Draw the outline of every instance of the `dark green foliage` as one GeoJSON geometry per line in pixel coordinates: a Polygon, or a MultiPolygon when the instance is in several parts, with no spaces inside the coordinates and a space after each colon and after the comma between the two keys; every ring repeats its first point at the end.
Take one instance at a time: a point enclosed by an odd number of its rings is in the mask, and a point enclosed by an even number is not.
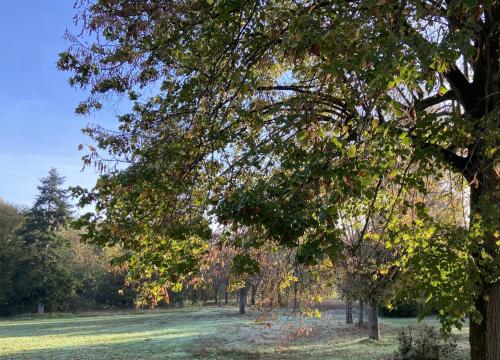
{"type": "Polygon", "coordinates": [[[380,315],[387,317],[418,317],[422,310],[421,305],[414,301],[397,301],[394,305],[389,308],[388,306],[381,306],[380,311],[380,315]]]}
{"type": "Polygon", "coordinates": [[[457,346],[455,341],[451,339],[443,339],[442,335],[433,327],[425,326],[414,328],[410,327],[400,332],[398,339],[398,348],[395,354],[389,360],[454,360],[456,357],[456,350],[457,346]]]}
{"type": "Polygon", "coordinates": [[[70,206],[68,202],[67,190],[62,188],[64,180],[57,172],[55,168],[51,168],[47,177],[40,180],[41,184],[37,187],[39,192],[33,206],[26,214],[26,219],[19,233],[29,260],[26,264],[26,273],[29,274],[30,281],[21,287],[25,296],[22,302],[26,305],[40,303],[45,305],[50,310],[64,310],[65,297],[73,292],[75,284],[68,269],[64,265],[63,251],[65,239],[57,235],[57,231],[65,227],[69,219],[69,210],[70,206]]]}
{"type": "Polygon", "coordinates": [[[109,262],[119,251],[98,249],[94,246],[80,243],[80,234],[65,229],[70,218],[66,192],[62,187],[63,179],[57,173],[55,169],[51,169],[48,177],[41,180],[38,196],[33,207],[27,211],[21,211],[0,200],[0,285],[0,315],[24,312],[35,312],[38,303],[42,303],[47,311],[62,311],[92,309],[104,307],[131,307],[135,294],[125,286],[125,269],[110,266],[109,262]]]}
{"type": "Polygon", "coordinates": [[[46,246],[52,240],[50,235],[66,225],[70,216],[70,205],[68,202],[68,197],[67,190],[63,188],[64,178],[60,176],[55,168],[51,168],[47,177],[40,180],[41,184],[37,188],[39,192],[32,208],[26,213],[26,221],[21,232],[25,243],[30,244],[34,244],[40,247],[46,246]]]}
{"type": "Polygon", "coordinates": [[[18,287],[22,281],[26,278],[26,268],[19,265],[28,263],[29,258],[20,239],[17,235],[17,231],[22,225],[24,219],[21,211],[10,205],[0,200],[0,300],[0,314],[5,314],[10,312],[12,308],[16,306],[17,301],[15,299],[21,295],[18,291],[18,287]]]}

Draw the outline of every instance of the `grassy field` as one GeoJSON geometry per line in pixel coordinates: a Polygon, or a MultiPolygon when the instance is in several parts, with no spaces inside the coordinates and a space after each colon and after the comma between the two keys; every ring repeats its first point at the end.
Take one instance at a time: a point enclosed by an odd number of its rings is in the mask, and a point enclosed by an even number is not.
{"type": "MultiPolygon", "coordinates": [[[[342,311],[323,311],[321,319],[299,319],[283,314],[258,321],[258,313],[250,311],[246,316],[239,316],[235,307],[191,307],[187,308],[148,312],[108,313],[77,315],[48,315],[41,317],[23,317],[0,319],[0,359],[200,359],[308,359],[371,360],[386,359],[396,349],[396,337],[399,330],[410,324],[416,324],[416,319],[382,319],[381,324],[382,341],[374,342],[366,339],[366,330],[354,325],[345,325],[342,311]]],[[[461,359],[466,359],[467,347],[466,341],[468,328],[454,334],[458,341],[461,359]]],[[[436,320],[428,319],[425,323],[437,326],[436,320]]]]}

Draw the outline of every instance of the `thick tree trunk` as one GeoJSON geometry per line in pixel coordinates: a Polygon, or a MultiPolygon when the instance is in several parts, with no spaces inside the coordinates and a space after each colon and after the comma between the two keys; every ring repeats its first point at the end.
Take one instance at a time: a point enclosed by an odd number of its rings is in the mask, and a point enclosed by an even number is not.
{"type": "Polygon", "coordinates": [[[478,265],[484,252],[490,255],[494,259],[492,267],[480,269],[482,276],[480,287],[481,291],[476,299],[475,308],[481,315],[482,321],[471,316],[469,340],[471,351],[471,360],[500,360],[500,282],[491,283],[486,277],[490,276],[494,277],[498,274],[500,261],[498,254],[498,240],[495,236],[495,231],[498,231],[500,215],[499,211],[500,201],[500,181],[492,166],[483,172],[479,178],[479,186],[471,188],[471,226],[480,221],[480,226],[485,229],[491,229],[477,240],[478,249],[473,255],[477,260],[478,265]]]}
{"type": "Polygon", "coordinates": [[[368,315],[368,335],[369,339],[376,340],[380,340],[380,333],[378,319],[378,306],[377,302],[373,300],[369,300],[368,315]]]}
{"type": "Polygon", "coordinates": [[[353,323],[352,310],[352,301],[348,300],[346,306],[346,323],[349,324],[353,323]]]}
{"type": "Polygon", "coordinates": [[[239,313],[241,314],[245,314],[246,310],[247,296],[247,287],[242,287],[244,288],[239,289],[239,313]]]}
{"type": "Polygon", "coordinates": [[[500,335],[500,284],[497,283],[484,289],[483,292],[476,302],[476,309],[480,312],[483,319],[479,324],[472,318],[470,322],[470,329],[469,340],[471,348],[471,360],[495,360],[499,359],[500,353],[500,343],[499,339],[500,335]]]}
{"type": "Polygon", "coordinates": [[[358,321],[358,325],[361,326],[364,322],[364,306],[363,299],[359,299],[359,304],[358,321]]]}

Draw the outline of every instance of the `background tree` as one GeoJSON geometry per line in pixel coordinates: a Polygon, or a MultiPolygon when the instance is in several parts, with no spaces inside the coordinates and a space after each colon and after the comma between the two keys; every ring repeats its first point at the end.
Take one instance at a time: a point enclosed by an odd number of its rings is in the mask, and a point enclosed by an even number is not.
{"type": "Polygon", "coordinates": [[[3,285],[0,291],[0,314],[9,314],[19,307],[19,300],[21,297],[18,292],[26,271],[24,267],[19,264],[26,265],[27,255],[22,243],[21,239],[17,236],[17,232],[24,222],[23,212],[0,199],[0,281],[3,285]]]}
{"type": "Polygon", "coordinates": [[[72,292],[74,284],[68,270],[63,264],[60,252],[63,240],[58,236],[57,231],[66,226],[70,218],[69,210],[70,206],[67,199],[67,190],[62,188],[64,180],[53,167],[47,177],[40,180],[41,184],[37,187],[39,192],[32,208],[27,211],[25,221],[20,233],[26,251],[30,253],[29,274],[34,278],[31,282],[30,297],[37,301],[38,313],[44,313],[45,303],[49,304],[53,310],[57,309],[62,297],[72,292]]]}

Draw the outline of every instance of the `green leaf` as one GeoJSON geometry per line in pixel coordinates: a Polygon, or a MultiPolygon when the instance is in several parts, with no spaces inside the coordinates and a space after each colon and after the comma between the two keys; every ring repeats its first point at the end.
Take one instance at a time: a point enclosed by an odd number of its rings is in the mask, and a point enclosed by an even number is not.
{"type": "Polygon", "coordinates": [[[462,0],[462,7],[467,10],[469,10],[475,8],[477,5],[477,0],[462,0]]]}
{"type": "Polygon", "coordinates": [[[356,146],[353,144],[352,144],[348,147],[347,154],[348,158],[354,158],[356,154],[356,146]]]}

